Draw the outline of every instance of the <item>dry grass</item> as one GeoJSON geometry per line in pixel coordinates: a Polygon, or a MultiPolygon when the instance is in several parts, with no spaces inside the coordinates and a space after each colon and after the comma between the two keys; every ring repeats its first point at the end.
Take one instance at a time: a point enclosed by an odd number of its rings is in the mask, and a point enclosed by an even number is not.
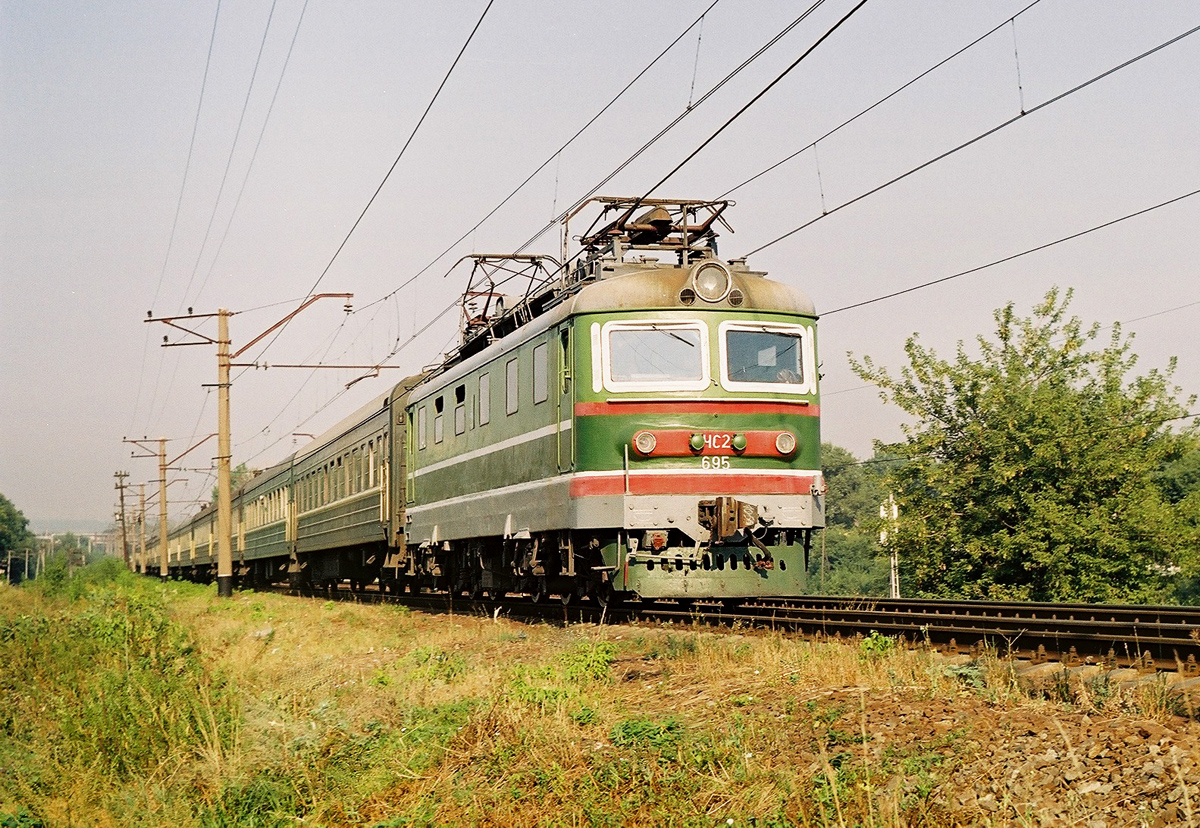
{"type": "MultiPolygon", "coordinates": [[[[425,615],[393,607],[326,602],[244,593],[222,602],[208,589],[137,584],[122,589],[159,595],[182,630],[187,631],[206,678],[195,691],[196,726],[133,773],[115,775],[76,764],[49,784],[13,786],[14,775],[0,772],[0,826],[73,825],[215,826],[220,825],[480,825],[881,826],[994,824],[985,807],[958,801],[965,778],[995,748],[979,717],[993,730],[1016,709],[1042,716],[1081,716],[1080,702],[1029,698],[1008,666],[990,660],[957,671],[933,653],[893,647],[878,636],[863,643],[807,642],[776,633],[676,628],[529,625],[500,618],[425,615]]],[[[0,621],[88,609],[23,590],[0,591],[0,621]]],[[[28,711],[30,689],[7,681],[2,688],[28,711]]],[[[1170,721],[1172,712],[1149,705],[1136,711],[1170,721]]],[[[1101,710],[1101,700],[1089,698],[1086,711],[1101,710]]],[[[10,744],[0,758],[16,755],[10,744]]]]}

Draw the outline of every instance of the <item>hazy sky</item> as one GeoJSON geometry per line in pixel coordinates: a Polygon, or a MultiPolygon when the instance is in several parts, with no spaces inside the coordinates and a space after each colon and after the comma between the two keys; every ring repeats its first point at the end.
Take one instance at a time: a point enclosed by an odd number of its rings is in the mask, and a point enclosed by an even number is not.
{"type": "MultiPolygon", "coordinates": [[[[371,306],[434,261],[555,151],[708,7],[712,0],[560,3],[496,0],[409,149],[340,254],[335,253],[401,149],[487,2],[263,0],[164,2],[0,0],[0,489],[41,529],[105,525],[114,510],[113,471],[127,468],[134,483],[156,478],[154,462],[131,458],[122,437],[169,437],[173,454],[216,428],[213,348],[159,348],[165,327],[143,324],[144,316],[230,308],[235,349],[285,314],[329,266],[320,290],[355,293],[350,316],[337,301],[319,303],[295,320],[262,359],[374,363],[452,304],[465,285],[466,269],[445,272],[464,253],[512,251],[690,106],[689,116],[601,190],[608,195],[641,195],[853,8],[852,0],[829,0],[710,98],[703,95],[798,16],[801,3],[722,0],[666,56],[500,211],[396,296],[371,306]]],[[[712,198],[805,146],[996,26],[994,34],[777,170],[734,192],[721,254],[736,257],[829,210],[831,215],[751,258],[751,264],[810,293],[820,312],[973,268],[1200,189],[1200,33],[1182,40],[1042,109],[1037,106],[1200,24],[1200,7],[1191,2],[1072,0],[1006,1],[871,0],[658,192],[667,197],[712,198]],[[1032,114],[843,210],[837,207],[1020,114],[1032,114]]],[[[992,309],[1012,300],[1025,312],[1054,284],[1075,288],[1074,311],[1088,321],[1127,321],[1146,371],[1179,356],[1176,379],[1187,395],[1200,390],[1198,196],[997,267],[889,301],[828,317],[821,326],[824,437],[865,457],[875,439],[897,439],[901,417],[848,370],[847,351],[898,367],[905,338],[914,332],[942,353],[990,328],[992,309]]],[[[247,372],[233,384],[234,462],[268,466],[405,375],[399,369],[344,387],[361,372],[272,369],[247,372]]],[[[455,341],[458,319],[451,311],[390,361],[412,371],[433,361],[455,341]]],[[[194,452],[172,493],[174,517],[211,491],[212,442],[194,452]]],[[[558,239],[547,233],[531,250],[557,253],[558,239]]]]}

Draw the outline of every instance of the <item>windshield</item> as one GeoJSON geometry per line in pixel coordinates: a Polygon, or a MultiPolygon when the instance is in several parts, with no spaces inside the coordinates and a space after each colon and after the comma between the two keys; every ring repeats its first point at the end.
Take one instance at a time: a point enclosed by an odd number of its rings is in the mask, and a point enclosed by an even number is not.
{"type": "Polygon", "coordinates": [[[704,356],[700,329],[693,327],[648,325],[636,328],[615,328],[609,332],[609,363],[610,379],[617,383],[695,382],[704,380],[704,356]]]}
{"type": "Polygon", "coordinates": [[[802,384],[804,380],[801,334],[768,330],[734,330],[726,331],[726,343],[727,377],[731,382],[794,384],[802,384]]]}

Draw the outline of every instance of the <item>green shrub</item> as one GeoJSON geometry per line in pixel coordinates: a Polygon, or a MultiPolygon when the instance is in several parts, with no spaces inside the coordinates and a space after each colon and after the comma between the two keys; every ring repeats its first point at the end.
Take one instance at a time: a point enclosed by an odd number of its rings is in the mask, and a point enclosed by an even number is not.
{"type": "Polygon", "coordinates": [[[610,670],[616,656],[616,646],[610,642],[599,642],[595,643],[581,643],[572,651],[562,655],[563,674],[567,680],[579,683],[610,679],[610,670]]]}
{"type": "Polygon", "coordinates": [[[648,748],[663,752],[675,751],[684,733],[684,724],[673,716],[659,721],[643,717],[637,717],[624,720],[615,725],[610,734],[610,739],[614,745],[625,747],[635,747],[648,748]]]}

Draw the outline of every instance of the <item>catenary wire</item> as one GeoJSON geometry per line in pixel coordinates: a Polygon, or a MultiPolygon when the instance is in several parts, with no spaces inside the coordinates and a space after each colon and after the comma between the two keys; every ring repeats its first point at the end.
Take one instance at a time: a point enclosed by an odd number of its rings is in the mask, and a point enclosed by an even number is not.
{"type": "Polygon", "coordinates": [[[888,300],[987,269],[1022,257],[1087,235],[1195,196],[1200,194],[1200,188],[1156,204],[1060,238],[992,261],[985,264],[883,295],[834,309],[823,314],[824,317],[888,300]]]}
{"type": "Polygon", "coordinates": [[[724,191],[716,199],[722,199],[811,149],[837,132],[871,112],[908,88],[961,55],[1012,22],[1041,1],[1034,0],[1009,18],[923,71],[872,104],[828,131],[813,141],[750,177],[724,191]]]}
{"type": "MultiPolygon", "coordinates": [[[[158,299],[170,259],[190,169],[202,106],[205,94],[219,17],[221,2],[217,0],[204,71],[183,175],[167,247],[162,266],[150,307],[153,308],[158,299]]],[[[143,351],[143,359],[131,422],[129,431],[133,431],[133,425],[136,421],[141,398],[150,340],[150,331],[147,327],[143,351]]],[[[155,393],[152,395],[147,416],[152,414],[163,364],[164,356],[161,353],[155,380],[155,393]]]]}
{"type": "Polygon", "coordinates": [[[187,299],[208,242],[225,187],[239,140],[245,117],[252,94],[278,0],[273,0],[270,8],[243,104],[223,173],[206,229],[198,251],[196,261],[180,301],[179,312],[187,305],[187,299]]]}
{"type": "MultiPolygon", "coordinates": [[[[272,22],[277,0],[273,0],[264,29],[244,101],[219,187],[194,266],[182,296],[177,313],[182,313],[187,304],[187,296],[197,273],[210,236],[236,150],[263,53],[272,22]]],[[[165,411],[178,375],[179,361],[176,359],[159,414],[159,419],[165,411]]]]}
{"type": "Polygon", "coordinates": [[[308,0],[304,0],[285,58],[246,170],[220,240],[204,278],[199,286],[192,304],[197,304],[218,262],[238,210],[252,171],[283,82],[300,30],[308,4],[308,0]]]}
{"type": "Polygon", "coordinates": [[[1200,31],[1200,26],[1196,26],[1159,45],[1097,75],[1019,114],[885,182],[819,215],[749,252],[747,256],[753,255],[786,239],[821,220],[878,192],[994,134],[1024,118],[1052,105],[1141,60],[1200,31]]]}
{"type": "Polygon", "coordinates": [[[714,1],[685,29],[652,60],[644,67],[560,147],[538,166],[515,188],[478,221],[421,269],[404,283],[384,296],[358,309],[362,311],[377,304],[384,302],[431,268],[499,211],[544,169],[598,120],[634,85],[656,65],[672,49],[721,1],[714,1]]]}
{"type": "MultiPolygon", "coordinates": [[[[495,0],[488,0],[487,4],[434,93],[411,133],[377,187],[324,268],[307,292],[304,302],[314,294],[383,188],[417,134],[425,120],[486,17],[495,0]]],[[[290,320],[282,325],[259,351],[252,361],[257,361],[278,339],[290,324],[290,320]]]]}
{"type": "Polygon", "coordinates": [[[844,15],[781,73],[729,118],[711,135],[648,190],[638,201],[642,201],[673,177],[681,169],[778,84],[784,80],[796,67],[865,5],[868,0],[859,0],[860,1],[844,15]]]}

